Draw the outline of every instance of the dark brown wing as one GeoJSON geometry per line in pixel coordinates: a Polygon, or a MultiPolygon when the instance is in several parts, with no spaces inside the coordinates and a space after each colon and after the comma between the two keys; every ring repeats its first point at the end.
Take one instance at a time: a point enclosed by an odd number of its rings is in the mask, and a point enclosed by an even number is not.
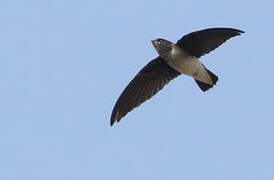
{"type": "Polygon", "coordinates": [[[186,35],[181,38],[176,44],[177,45],[189,53],[197,57],[198,58],[205,54],[206,54],[215,49],[227,40],[231,38],[232,37],[237,36],[244,32],[240,30],[229,28],[210,28],[212,29],[207,29],[193,32],[186,35]]]}
{"type": "Polygon", "coordinates": [[[119,122],[121,118],[125,116],[129,112],[133,109],[138,106],[145,101],[150,98],[160,90],[171,80],[181,74],[175,70],[168,65],[162,57],[157,57],[157,58],[149,62],[134,78],[128,85],[122,93],[118,99],[115,105],[111,115],[111,119],[110,124],[113,125],[116,121],[119,122]]]}

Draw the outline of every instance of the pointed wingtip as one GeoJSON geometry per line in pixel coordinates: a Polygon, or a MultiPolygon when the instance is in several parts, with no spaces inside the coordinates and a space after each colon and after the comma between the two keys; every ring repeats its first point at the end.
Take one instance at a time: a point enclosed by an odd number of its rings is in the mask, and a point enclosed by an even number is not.
{"type": "Polygon", "coordinates": [[[120,112],[115,110],[117,109],[115,107],[114,109],[111,116],[110,122],[110,126],[114,126],[113,125],[116,121],[118,123],[121,118],[122,117],[119,117],[120,112]]]}
{"type": "Polygon", "coordinates": [[[245,33],[243,30],[237,29],[232,28],[226,28],[229,30],[230,29],[231,32],[233,32],[237,35],[242,35],[240,34],[245,33]]]}
{"type": "Polygon", "coordinates": [[[239,30],[237,29],[239,35],[242,35],[240,34],[245,33],[245,31],[239,30]]]}
{"type": "Polygon", "coordinates": [[[116,122],[116,118],[112,115],[110,121],[110,126],[112,127],[115,122],[116,122]]]}
{"type": "Polygon", "coordinates": [[[211,28],[214,29],[227,30],[227,32],[233,33],[233,34],[237,35],[241,35],[241,34],[246,32],[244,31],[239,29],[233,28],[222,27],[218,27],[216,28],[211,28]]]}
{"type": "Polygon", "coordinates": [[[242,30],[233,28],[222,28],[224,29],[228,30],[226,31],[229,32],[237,36],[237,35],[241,35],[242,33],[246,33],[242,30]]]}
{"type": "Polygon", "coordinates": [[[115,122],[116,121],[112,121],[111,119],[110,124],[111,128],[115,122]]]}

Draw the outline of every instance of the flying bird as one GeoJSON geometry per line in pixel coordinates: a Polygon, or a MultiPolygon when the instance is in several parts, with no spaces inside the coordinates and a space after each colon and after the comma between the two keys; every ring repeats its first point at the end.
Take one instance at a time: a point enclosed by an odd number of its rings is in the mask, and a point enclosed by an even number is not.
{"type": "Polygon", "coordinates": [[[227,28],[212,28],[193,32],[184,36],[178,41],[174,43],[164,39],[156,39],[151,41],[159,56],[152,60],[142,69],[138,73],[130,83],[126,87],[118,99],[114,107],[111,116],[110,123],[111,127],[115,122],[119,122],[126,114],[142,103],[150,98],[163,88],[166,84],[179,75],[184,74],[193,77],[198,86],[202,91],[206,91],[214,86],[218,80],[218,77],[204,66],[199,59],[202,56],[217,48],[224,42],[232,37],[240,35],[245,32],[237,29],[227,28]]]}

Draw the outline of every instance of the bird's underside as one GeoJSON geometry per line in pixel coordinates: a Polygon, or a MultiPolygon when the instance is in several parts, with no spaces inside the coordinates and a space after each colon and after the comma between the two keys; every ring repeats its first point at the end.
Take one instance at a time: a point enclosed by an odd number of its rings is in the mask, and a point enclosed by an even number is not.
{"type": "Polygon", "coordinates": [[[240,30],[229,28],[210,28],[212,29],[207,29],[190,33],[184,36],[175,44],[163,39],[159,39],[152,41],[153,44],[159,55],[159,56],[148,63],[134,78],[126,87],[118,99],[112,111],[110,123],[112,125],[117,122],[129,112],[151,97],[159,91],[170,81],[181,74],[185,74],[194,77],[195,81],[202,91],[206,91],[215,85],[218,79],[216,75],[207,69],[205,67],[199,60],[200,57],[215,49],[227,40],[244,32],[240,30]]]}

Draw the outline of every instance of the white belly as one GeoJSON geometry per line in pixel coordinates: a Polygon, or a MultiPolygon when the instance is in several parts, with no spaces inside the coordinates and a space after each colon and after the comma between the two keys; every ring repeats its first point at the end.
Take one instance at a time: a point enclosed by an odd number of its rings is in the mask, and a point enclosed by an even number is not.
{"type": "Polygon", "coordinates": [[[198,70],[201,65],[199,61],[196,57],[186,55],[184,56],[171,57],[173,58],[167,63],[170,65],[178,71],[184,74],[192,76],[197,73],[198,70]]]}
{"type": "Polygon", "coordinates": [[[173,68],[179,72],[183,74],[191,76],[198,80],[208,84],[213,84],[213,83],[210,77],[207,72],[207,71],[201,63],[199,59],[184,52],[180,49],[176,47],[173,47],[171,52],[170,57],[167,61],[168,64],[173,68]]]}

